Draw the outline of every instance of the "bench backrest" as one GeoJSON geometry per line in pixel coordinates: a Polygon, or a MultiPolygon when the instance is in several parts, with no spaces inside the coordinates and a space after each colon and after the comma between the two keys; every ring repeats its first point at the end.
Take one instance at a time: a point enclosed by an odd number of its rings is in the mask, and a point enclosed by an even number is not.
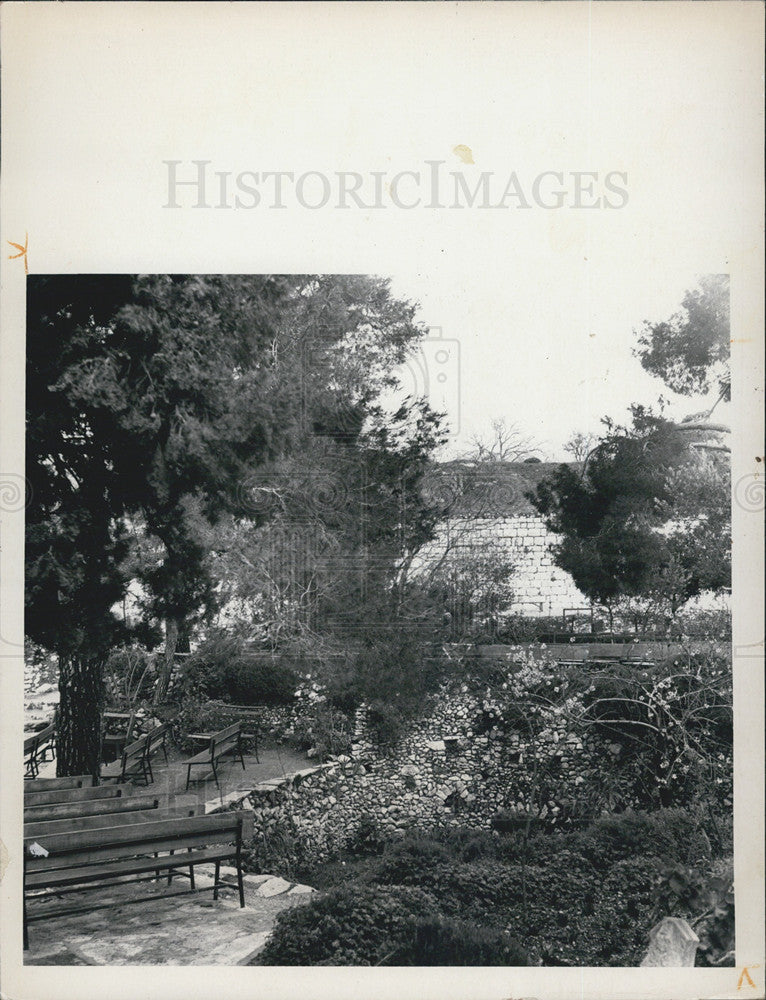
{"type": "Polygon", "coordinates": [[[56,803],[65,803],[126,796],[132,793],[132,786],[128,787],[121,785],[107,784],[93,787],[84,787],[62,788],[43,791],[33,791],[26,794],[24,798],[25,808],[41,805],[50,805],[56,803]]]}
{"type": "Polygon", "coordinates": [[[144,735],[124,748],[123,753],[123,759],[129,761],[145,754],[147,750],[149,741],[148,735],[144,735]]]}
{"type": "Polygon", "coordinates": [[[24,786],[24,793],[26,795],[32,792],[36,792],[85,787],[92,787],[94,783],[93,775],[79,775],[75,776],[50,778],[39,778],[26,780],[24,786]]]}
{"type": "Polygon", "coordinates": [[[241,731],[241,722],[237,722],[218,732],[212,737],[210,747],[211,755],[223,753],[233,748],[239,742],[241,731]]]}
{"type": "MultiPolygon", "coordinates": [[[[128,857],[139,854],[181,850],[212,845],[242,843],[252,832],[253,813],[249,811],[233,812],[169,819],[104,828],[71,831],[47,836],[36,841],[48,852],[48,857],[29,857],[26,862],[27,872],[45,871],[85,864],[93,864],[123,856],[128,857]]],[[[25,838],[30,844],[34,838],[25,838]]]]}
{"type": "Polygon", "coordinates": [[[191,817],[204,814],[204,803],[193,803],[184,805],[164,806],[159,799],[155,799],[156,807],[126,812],[73,818],[61,820],[42,820],[24,824],[24,840],[39,840],[39,838],[72,831],[96,829],[151,822],[163,819],[191,817]]]}
{"type": "Polygon", "coordinates": [[[123,813],[155,808],[159,807],[159,800],[152,796],[129,796],[125,797],[42,805],[30,808],[25,805],[24,816],[24,822],[55,820],[85,816],[103,815],[115,813],[123,813]]]}
{"type": "Polygon", "coordinates": [[[147,747],[147,752],[151,755],[156,749],[159,744],[165,739],[166,735],[170,728],[169,723],[164,723],[155,727],[148,732],[146,736],[148,742],[147,747]]]}
{"type": "Polygon", "coordinates": [[[24,754],[30,753],[37,749],[43,744],[53,739],[55,735],[55,724],[51,723],[37,732],[32,734],[24,740],[24,754]]]}

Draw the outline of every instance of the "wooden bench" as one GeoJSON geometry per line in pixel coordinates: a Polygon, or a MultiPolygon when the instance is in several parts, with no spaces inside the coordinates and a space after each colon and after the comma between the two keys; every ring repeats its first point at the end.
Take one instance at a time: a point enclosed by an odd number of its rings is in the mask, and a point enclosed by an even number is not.
{"type": "Polygon", "coordinates": [[[241,722],[237,722],[222,730],[212,735],[204,734],[190,734],[192,738],[209,739],[209,745],[205,750],[186,761],[187,771],[186,790],[189,786],[192,767],[205,767],[208,772],[212,770],[216,783],[219,787],[217,764],[224,756],[231,755],[239,759],[244,770],[246,765],[242,754],[241,737],[241,722]]]}
{"type": "Polygon", "coordinates": [[[167,764],[168,759],[166,745],[169,724],[165,723],[157,726],[123,749],[120,759],[101,769],[101,777],[110,780],[115,779],[119,782],[124,782],[131,778],[136,778],[147,784],[154,781],[151,763],[151,757],[161,749],[167,764]]]}
{"type": "MultiPolygon", "coordinates": [[[[24,807],[24,823],[32,822],[126,813],[161,808],[162,800],[158,797],[128,795],[111,798],[39,805],[32,807],[24,807]]],[[[125,786],[118,786],[122,791],[125,786]]]]}
{"type": "Polygon", "coordinates": [[[141,810],[57,819],[55,818],[34,820],[24,823],[24,839],[37,839],[55,834],[128,825],[138,823],[153,822],[164,819],[204,815],[204,804],[196,801],[170,805],[154,798],[155,805],[141,810]]]}
{"type": "Polygon", "coordinates": [[[50,778],[39,778],[27,780],[24,785],[24,791],[25,795],[30,792],[83,787],[92,787],[94,783],[93,775],[79,775],[75,776],[50,778]]]}
{"type": "Polygon", "coordinates": [[[149,738],[147,734],[125,747],[119,760],[101,768],[101,779],[115,779],[122,784],[133,777],[141,780],[147,785],[154,779],[148,754],[149,738]]]}
{"type": "Polygon", "coordinates": [[[53,804],[62,804],[91,801],[102,799],[121,797],[132,793],[132,788],[113,785],[100,785],[93,787],[84,787],[62,788],[30,792],[24,795],[24,808],[26,809],[37,806],[49,806],[53,804]]]}
{"type": "Polygon", "coordinates": [[[24,755],[26,759],[25,777],[33,779],[37,777],[40,763],[46,761],[50,752],[52,760],[55,755],[55,723],[50,723],[42,729],[28,737],[24,741],[24,755]]]}
{"type": "Polygon", "coordinates": [[[254,758],[259,762],[259,754],[258,749],[260,734],[260,713],[256,707],[248,705],[244,705],[228,704],[224,703],[222,707],[225,712],[239,717],[240,721],[247,727],[247,732],[241,732],[243,740],[246,739],[252,746],[254,758]]]}
{"type": "Polygon", "coordinates": [[[179,893],[168,893],[125,900],[72,907],[43,908],[34,913],[34,893],[49,889],[57,896],[70,892],[123,884],[126,879],[137,882],[155,879],[164,871],[169,879],[189,868],[191,891],[196,891],[194,884],[194,867],[201,863],[214,863],[213,896],[217,900],[219,889],[230,886],[219,879],[221,862],[232,861],[236,864],[240,907],[245,906],[242,866],[243,844],[252,836],[253,814],[249,810],[201,816],[176,818],[104,828],[79,830],[37,838],[24,838],[24,947],[28,948],[28,925],[32,921],[133,902],[150,901],[179,893]],[[36,856],[32,850],[33,843],[43,848],[48,856],[36,856]]]}
{"type": "Polygon", "coordinates": [[[149,759],[161,749],[166,763],[168,762],[166,743],[170,727],[170,723],[163,723],[154,727],[146,734],[148,739],[147,756],[149,759]]]}

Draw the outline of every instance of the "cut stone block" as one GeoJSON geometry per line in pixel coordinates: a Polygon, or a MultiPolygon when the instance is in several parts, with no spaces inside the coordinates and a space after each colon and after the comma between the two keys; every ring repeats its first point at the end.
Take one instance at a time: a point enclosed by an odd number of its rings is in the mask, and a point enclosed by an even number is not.
{"type": "Polygon", "coordinates": [[[682,918],[666,917],[650,931],[650,944],[646,954],[641,963],[641,967],[685,967],[694,966],[696,953],[699,943],[698,937],[686,920],[682,918]]]}
{"type": "Polygon", "coordinates": [[[280,877],[276,876],[263,883],[257,890],[259,896],[267,898],[285,893],[292,887],[292,883],[280,877]]]}

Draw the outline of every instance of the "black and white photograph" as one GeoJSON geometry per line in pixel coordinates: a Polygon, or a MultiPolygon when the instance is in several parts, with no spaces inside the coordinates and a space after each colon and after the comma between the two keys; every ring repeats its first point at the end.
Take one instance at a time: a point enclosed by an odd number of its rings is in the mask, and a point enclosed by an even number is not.
{"type": "Polygon", "coordinates": [[[2,355],[3,434],[0,470],[3,965],[9,997],[247,995],[257,988],[281,996],[745,998],[763,996],[763,579],[763,348],[761,138],[763,4],[607,3],[547,4],[8,4],[3,8],[4,180],[2,355]],[[432,39],[422,66],[412,66],[415,37],[432,39]],[[14,73],[26,64],[28,98],[14,73]]]}

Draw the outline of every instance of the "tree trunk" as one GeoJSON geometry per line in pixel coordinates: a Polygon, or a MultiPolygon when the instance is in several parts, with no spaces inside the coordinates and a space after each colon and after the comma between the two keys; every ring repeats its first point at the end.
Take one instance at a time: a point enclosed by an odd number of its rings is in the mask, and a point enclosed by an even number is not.
{"type": "Polygon", "coordinates": [[[160,673],[155,687],[154,698],[154,705],[160,705],[166,697],[173,670],[180,629],[178,619],[168,618],[166,622],[165,651],[160,673]]]}
{"type": "Polygon", "coordinates": [[[103,657],[65,657],[59,659],[59,688],[60,696],[56,724],[57,777],[74,775],[92,775],[98,784],[100,768],[101,736],[101,715],[103,704],[103,657]]]}

